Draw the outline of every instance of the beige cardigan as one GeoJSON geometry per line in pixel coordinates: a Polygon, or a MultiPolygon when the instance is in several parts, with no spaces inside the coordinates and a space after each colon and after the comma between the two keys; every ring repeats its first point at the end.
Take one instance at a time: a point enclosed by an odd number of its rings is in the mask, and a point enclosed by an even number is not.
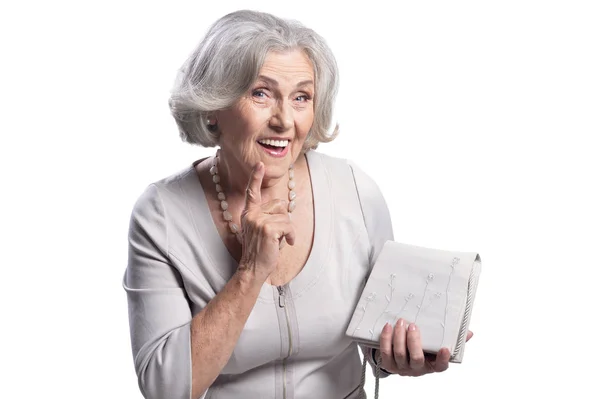
{"type": "MultiPolygon", "coordinates": [[[[358,398],[363,393],[360,384],[361,364],[357,344],[345,336],[346,329],[373,262],[385,241],[394,239],[387,206],[376,183],[351,162],[311,151],[306,154],[311,176],[315,211],[314,243],[306,264],[299,274],[279,292],[278,288],[265,283],[227,365],[203,397],[212,399],[251,398],[317,399],[358,398]],[[285,306],[279,306],[279,294],[285,295],[285,306]]],[[[128,301],[132,350],[140,389],[145,398],[191,399],[190,321],[224,286],[237,267],[221,239],[209,211],[204,193],[193,165],[180,172],[150,185],[137,201],[132,212],[129,236],[129,259],[123,282],[128,301]]]]}

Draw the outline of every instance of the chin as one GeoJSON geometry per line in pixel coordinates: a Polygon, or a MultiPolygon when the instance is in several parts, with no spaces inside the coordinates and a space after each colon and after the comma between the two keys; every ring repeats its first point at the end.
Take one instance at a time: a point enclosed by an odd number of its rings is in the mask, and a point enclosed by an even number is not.
{"type": "Polygon", "coordinates": [[[286,158],[282,159],[275,160],[269,159],[264,159],[261,161],[265,164],[266,170],[266,176],[273,177],[279,177],[285,173],[289,169],[291,162],[291,158],[286,158]]]}

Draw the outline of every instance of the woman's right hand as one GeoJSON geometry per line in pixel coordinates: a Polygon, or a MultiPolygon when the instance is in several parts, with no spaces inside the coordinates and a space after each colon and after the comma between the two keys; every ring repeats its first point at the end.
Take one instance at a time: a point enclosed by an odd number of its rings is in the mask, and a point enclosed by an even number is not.
{"type": "Polygon", "coordinates": [[[287,201],[276,199],[263,204],[261,196],[261,188],[265,170],[264,164],[260,161],[252,171],[246,191],[245,206],[241,216],[241,228],[243,236],[242,251],[239,268],[249,272],[262,284],[277,267],[279,257],[281,240],[285,239],[290,245],[294,244],[295,232],[288,213],[287,201]]]}

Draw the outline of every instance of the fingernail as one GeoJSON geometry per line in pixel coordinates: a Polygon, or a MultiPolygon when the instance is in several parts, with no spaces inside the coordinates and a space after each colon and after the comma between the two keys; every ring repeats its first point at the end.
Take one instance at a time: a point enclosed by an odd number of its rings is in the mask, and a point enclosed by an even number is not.
{"type": "Polygon", "coordinates": [[[400,318],[397,322],[397,326],[404,329],[405,325],[404,319],[400,318]]]}
{"type": "Polygon", "coordinates": [[[259,162],[256,169],[257,171],[261,171],[263,168],[263,163],[261,162],[259,162]]]}
{"type": "Polygon", "coordinates": [[[392,328],[390,324],[387,321],[384,327],[384,332],[390,332],[391,328],[392,328]]]}
{"type": "Polygon", "coordinates": [[[416,329],[416,325],[412,323],[409,326],[409,331],[415,331],[416,329]]]}

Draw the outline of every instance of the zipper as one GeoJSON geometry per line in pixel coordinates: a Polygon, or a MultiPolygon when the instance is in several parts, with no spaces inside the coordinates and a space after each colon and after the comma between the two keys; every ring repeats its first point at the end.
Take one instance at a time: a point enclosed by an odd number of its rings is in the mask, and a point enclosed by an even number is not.
{"type": "Polygon", "coordinates": [[[283,360],[283,399],[287,399],[287,360],[291,355],[293,350],[293,346],[292,335],[289,316],[287,308],[285,305],[285,294],[283,286],[277,286],[279,294],[279,307],[284,309],[288,334],[289,343],[288,348],[288,352],[287,356],[283,360]]]}

